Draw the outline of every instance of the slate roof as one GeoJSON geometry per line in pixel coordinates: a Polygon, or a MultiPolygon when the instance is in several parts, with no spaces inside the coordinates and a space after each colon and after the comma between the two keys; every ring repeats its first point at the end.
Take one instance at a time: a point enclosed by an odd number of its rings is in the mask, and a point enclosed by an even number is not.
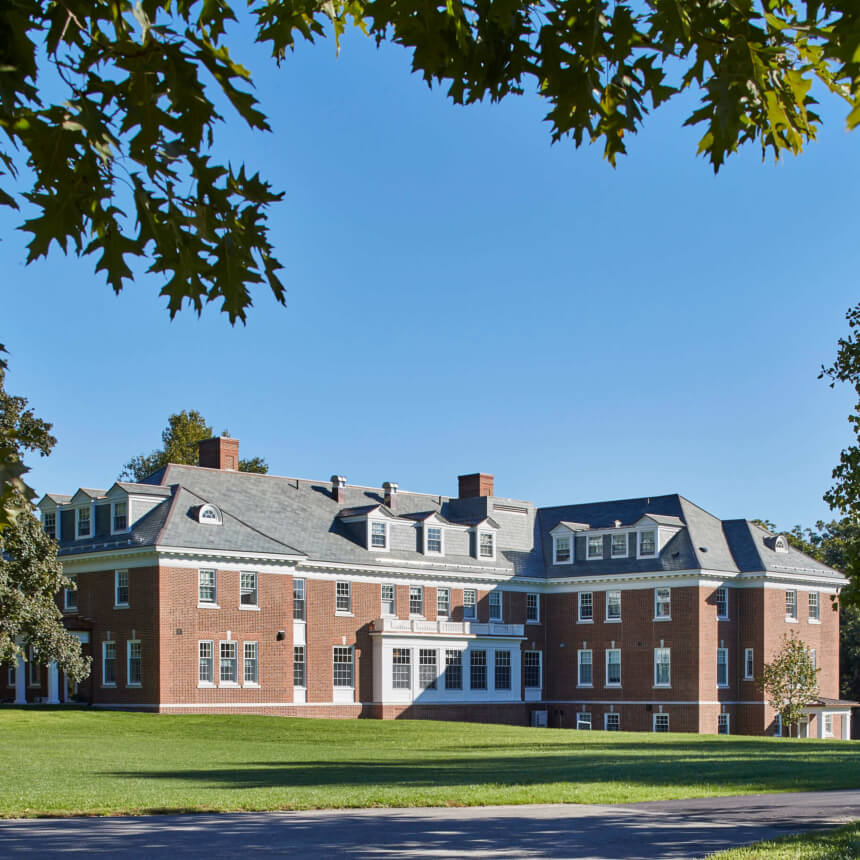
{"type": "Polygon", "coordinates": [[[723,521],[723,529],[732,547],[739,569],[744,572],[752,572],[767,571],[775,573],[833,574],[832,569],[799,551],[789,544],[787,552],[778,552],[769,546],[767,539],[774,537],[769,531],[747,520],[737,519],[723,521]]]}
{"type": "Polygon", "coordinates": [[[113,486],[119,487],[131,495],[142,495],[161,496],[165,497],[170,495],[171,492],[169,487],[163,486],[117,481],[113,486]]]}

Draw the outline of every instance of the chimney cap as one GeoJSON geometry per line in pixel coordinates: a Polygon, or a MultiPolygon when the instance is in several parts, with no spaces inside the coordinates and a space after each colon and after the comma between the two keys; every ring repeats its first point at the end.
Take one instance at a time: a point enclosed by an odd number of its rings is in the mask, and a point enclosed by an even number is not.
{"type": "Polygon", "coordinates": [[[346,486],[347,480],[345,476],[337,475],[332,475],[330,481],[335,486],[342,487],[346,486]]]}
{"type": "Polygon", "coordinates": [[[389,493],[393,494],[397,493],[398,489],[398,484],[394,482],[387,481],[382,484],[382,489],[389,493]]]}

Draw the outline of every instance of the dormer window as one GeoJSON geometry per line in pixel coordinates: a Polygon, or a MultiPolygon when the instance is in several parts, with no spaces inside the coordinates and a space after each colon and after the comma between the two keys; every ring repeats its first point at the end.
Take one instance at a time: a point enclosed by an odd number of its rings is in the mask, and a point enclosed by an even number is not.
{"type": "Polygon", "coordinates": [[[203,504],[198,511],[198,522],[202,524],[213,525],[222,525],[222,516],[220,511],[215,505],[209,504],[203,504]]]}
{"type": "Polygon", "coordinates": [[[56,539],[56,528],[57,516],[56,512],[46,512],[44,515],[43,527],[46,534],[51,538],[56,539]]]}
{"type": "Polygon", "coordinates": [[[78,538],[89,537],[91,536],[91,512],[89,507],[79,508],[76,510],[77,518],[76,534],[78,538]]]}
{"type": "Polygon", "coordinates": [[[587,542],[587,555],[588,559],[603,559],[603,535],[597,535],[595,536],[589,536],[587,542]]]}
{"type": "Polygon", "coordinates": [[[479,532],[479,557],[493,559],[495,550],[494,547],[494,534],[491,532],[479,532]]]}
{"type": "Polygon", "coordinates": [[[426,536],[425,553],[441,554],[443,550],[442,535],[442,531],[441,527],[435,526],[427,526],[425,534],[426,536]]]}
{"type": "Polygon", "coordinates": [[[554,538],[554,564],[566,564],[571,563],[572,556],[571,553],[571,540],[570,536],[558,536],[554,538]]]}
{"type": "Polygon", "coordinates": [[[788,543],[786,539],[783,535],[779,535],[776,539],[774,543],[774,551],[782,553],[788,553],[788,543]]]}
{"type": "Polygon", "coordinates": [[[638,555],[641,557],[656,555],[656,530],[648,530],[639,532],[639,544],[638,555]]]}
{"type": "Polygon", "coordinates": [[[374,549],[387,549],[387,524],[383,522],[371,522],[370,527],[370,546],[374,549]]]}
{"type": "Polygon", "coordinates": [[[115,532],[125,531],[128,527],[127,502],[123,501],[113,503],[113,514],[112,518],[113,526],[112,530],[115,532]]]}
{"type": "Polygon", "coordinates": [[[611,534],[611,558],[619,558],[626,557],[628,553],[628,540],[627,533],[620,534],[611,534]]]}

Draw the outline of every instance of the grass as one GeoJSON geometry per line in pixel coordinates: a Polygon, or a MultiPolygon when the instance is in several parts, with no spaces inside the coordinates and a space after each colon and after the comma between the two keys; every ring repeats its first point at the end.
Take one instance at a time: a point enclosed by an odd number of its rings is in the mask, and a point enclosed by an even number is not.
{"type": "Polygon", "coordinates": [[[794,836],[784,837],[773,841],[761,842],[750,846],[717,853],[709,856],[709,860],[851,860],[860,856],[860,822],[856,822],[831,831],[806,833],[794,836]]]}
{"type": "Polygon", "coordinates": [[[200,810],[253,810],[396,806],[471,805],[560,802],[606,803],[782,791],[860,787],[860,745],[846,742],[668,734],[603,733],[459,723],[406,721],[342,721],[230,715],[166,715],[3,707],[0,718],[0,816],[142,813],[200,810]]]}

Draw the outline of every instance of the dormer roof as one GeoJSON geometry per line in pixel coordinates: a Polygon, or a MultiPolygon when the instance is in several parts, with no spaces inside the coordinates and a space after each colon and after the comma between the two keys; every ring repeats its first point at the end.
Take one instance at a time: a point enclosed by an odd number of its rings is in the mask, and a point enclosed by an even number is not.
{"type": "Polygon", "coordinates": [[[69,501],[70,504],[78,504],[104,498],[106,495],[106,490],[100,489],[84,488],[82,487],[73,495],[69,501]]]}

